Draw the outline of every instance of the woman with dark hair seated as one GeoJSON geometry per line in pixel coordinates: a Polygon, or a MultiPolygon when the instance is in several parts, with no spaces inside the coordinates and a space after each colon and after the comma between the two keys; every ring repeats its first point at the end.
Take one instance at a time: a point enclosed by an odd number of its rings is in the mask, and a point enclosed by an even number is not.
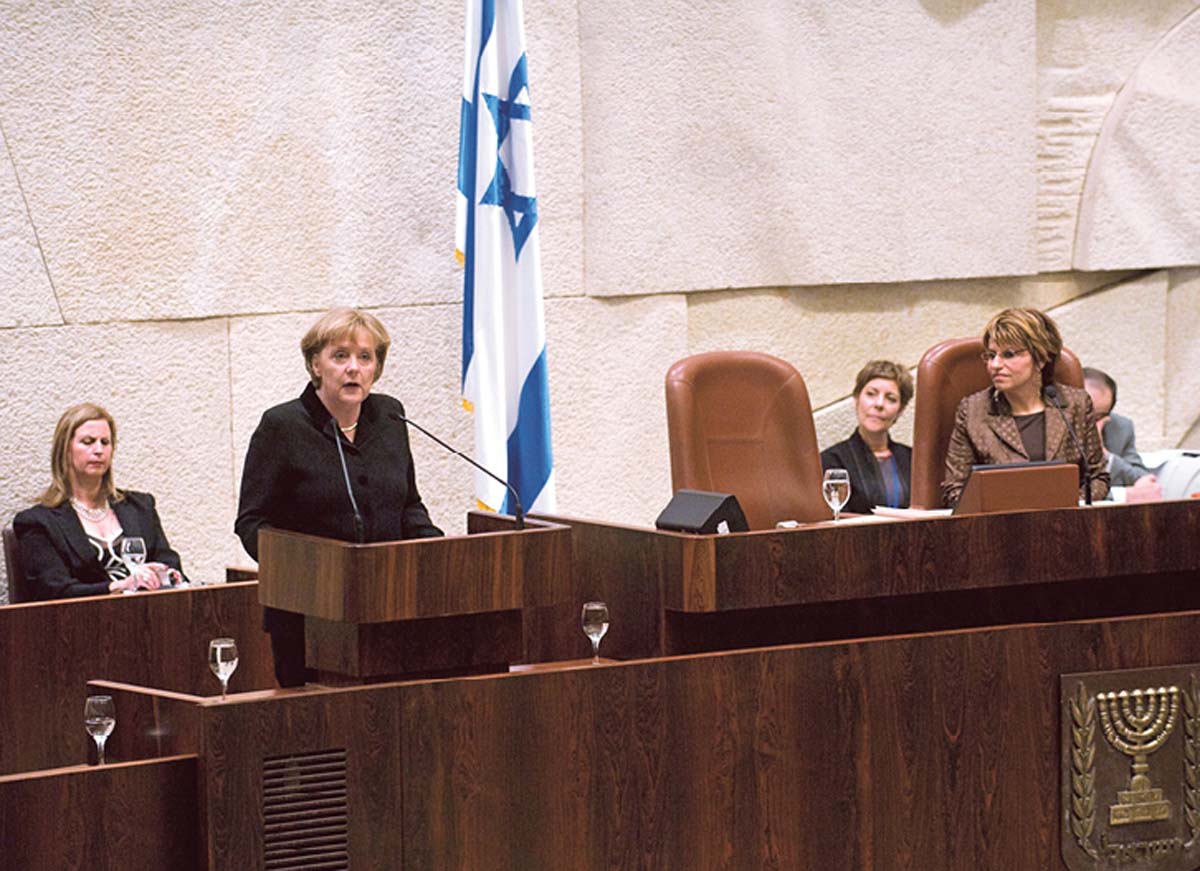
{"type": "Polygon", "coordinates": [[[879,360],[868,362],[856,377],[854,392],[857,426],[849,438],[821,452],[822,465],[825,470],[836,468],[848,470],[852,491],[845,511],[867,514],[876,506],[909,507],[911,491],[911,448],[890,439],[889,431],[913,396],[913,381],[905,368],[893,362],[879,360]]]}
{"type": "Polygon", "coordinates": [[[110,414],[97,404],[85,403],[68,408],[57,423],[51,450],[51,482],[38,504],[17,514],[13,526],[19,542],[22,565],[36,599],[88,596],[137,589],[158,589],[165,580],[175,584],[183,579],[180,558],[166,540],[151,494],[116,489],[111,464],[116,444],[116,425],[110,414]],[[132,537],[144,540],[145,564],[127,564],[121,558],[121,542],[132,537]]]}
{"type": "Polygon", "coordinates": [[[1055,365],[1064,345],[1056,322],[1039,310],[1027,308],[1005,309],[993,317],[984,330],[982,359],[993,385],[964,398],[960,402],[945,461],[945,476],[941,485],[944,503],[951,508],[958,503],[972,466],[1047,460],[1059,460],[1083,466],[1081,499],[1086,485],[1095,501],[1107,495],[1110,479],[1090,397],[1086,390],[1052,382],[1055,365]],[[1059,406],[1056,412],[1047,410],[1053,405],[1059,406]]]}

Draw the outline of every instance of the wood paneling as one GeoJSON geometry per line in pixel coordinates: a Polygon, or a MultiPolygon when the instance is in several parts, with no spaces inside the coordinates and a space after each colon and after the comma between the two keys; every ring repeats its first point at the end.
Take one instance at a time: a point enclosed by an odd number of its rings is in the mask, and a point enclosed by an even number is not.
{"type": "Polygon", "coordinates": [[[60,871],[73,868],[89,871],[127,871],[131,869],[170,869],[174,871],[198,871],[202,868],[195,805],[198,763],[194,755],[97,767],[78,767],[0,777],[0,864],[12,871],[60,871]]]}
{"type": "Polygon", "coordinates": [[[352,685],[371,681],[426,676],[506,671],[510,663],[522,662],[522,612],[513,610],[394,622],[357,624],[306,618],[307,664],[318,672],[318,681],[352,685]]]}
{"type": "Polygon", "coordinates": [[[255,867],[263,853],[261,802],[264,763],[265,758],[343,748],[347,751],[347,798],[352,869],[403,869],[401,815],[402,759],[399,748],[403,740],[398,688],[393,684],[384,689],[375,688],[264,694],[225,703],[206,703],[203,709],[205,745],[204,785],[209,871],[240,871],[255,867]]]}
{"type": "MultiPolygon", "coordinates": [[[[791,530],[711,536],[694,536],[567,518],[550,518],[571,526],[575,599],[598,598],[608,601],[613,622],[601,648],[609,657],[628,658],[881,634],[1200,608],[1200,500],[931,519],[863,525],[820,525],[791,530]]],[[[568,659],[586,654],[575,606],[539,613],[537,660],[568,659]]]]}
{"type": "Polygon", "coordinates": [[[0,774],[83,763],[91,743],[82,724],[87,679],[101,678],[201,695],[217,694],[220,687],[207,666],[207,644],[212,637],[231,636],[238,640],[240,661],[230,687],[235,691],[275,686],[268,636],[261,631],[261,609],[257,600],[257,583],[239,583],[130,595],[20,604],[0,608],[0,774]]]}
{"type": "Polygon", "coordinates": [[[579,667],[545,665],[506,675],[374,685],[350,689],[244,693],[223,702],[156,692],[140,703],[126,697],[138,689],[97,682],[118,697],[118,716],[144,724],[126,733],[145,743],[154,732],[176,736],[142,748],[159,753],[199,738],[201,806],[197,824],[210,871],[237,871],[256,866],[263,849],[263,765],[266,758],[345,750],[350,866],[356,869],[487,871],[518,868],[524,871],[663,869],[820,868],[824,871],[1059,869],[1059,675],[1200,661],[1200,611],[1092,621],[1021,625],[820,643],[579,667]],[[176,706],[191,705],[200,728],[179,728],[188,718],[176,706]]]}
{"type": "Polygon", "coordinates": [[[556,600],[557,580],[567,576],[570,570],[569,532],[564,528],[542,522],[523,530],[359,545],[265,528],[260,535],[260,580],[263,604],[328,620],[358,623],[429,618],[548,605],[556,600]]]}
{"type": "Polygon", "coordinates": [[[515,676],[417,684],[403,687],[405,871],[510,869],[783,868],[859,871],[904,868],[938,871],[1064,868],[1059,854],[1058,675],[1068,672],[1163,665],[1200,660],[1200,612],[1106,621],[1013,627],[788,647],[515,676]]]}

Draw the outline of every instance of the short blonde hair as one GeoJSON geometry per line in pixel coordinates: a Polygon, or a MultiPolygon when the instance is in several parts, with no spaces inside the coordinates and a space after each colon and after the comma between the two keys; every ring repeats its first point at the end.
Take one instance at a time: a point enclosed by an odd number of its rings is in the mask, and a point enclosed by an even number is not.
{"type": "Polygon", "coordinates": [[[374,315],[360,310],[344,307],[333,309],[321,316],[306,332],[300,344],[308,376],[315,387],[320,387],[320,379],[313,373],[312,362],[328,344],[346,338],[359,329],[365,330],[370,336],[375,346],[376,363],[375,381],[382,375],[390,341],[390,337],[385,327],[374,315]]]}
{"type": "Polygon", "coordinates": [[[1063,345],[1060,331],[1053,319],[1039,310],[1030,308],[1010,308],[1002,311],[992,317],[984,331],[982,338],[985,349],[994,342],[997,346],[1028,350],[1041,371],[1043,385],[1052,383],[1055,364],[1061,353],[1063,345]]]}
{"type": "Polygon", "coordinates": [[[890,380],[896,383],[900,396],[900,411],[904,410],[911,399],[914,391],[912,378],[906,368],[894,362],[885,360],[875,360],[867,363],[859,372],[856,378],[853,395],[856,399],[868,383],[877,378],[890,380]]]}
{"type": "MultiPolygon", "coordinates": [[[[70,483],[70,471],[71,465],[70,446],[77,429],[85,423],[95,420],[104,420],[110,428],[111,444],[114,454],[117,442],[117,431],[114,419],[107,410],[95,403],[86,402],[68,408],[61,416],[55,428],[51,449],[51,483],[39,499],[39,503],[48,507],[56,507],[74,496],[70,483]]],[[[114,502],[120,502],[124,497],[115,487],[112,464],[111,462],[101,481],[101,493],[114,502]]]]}

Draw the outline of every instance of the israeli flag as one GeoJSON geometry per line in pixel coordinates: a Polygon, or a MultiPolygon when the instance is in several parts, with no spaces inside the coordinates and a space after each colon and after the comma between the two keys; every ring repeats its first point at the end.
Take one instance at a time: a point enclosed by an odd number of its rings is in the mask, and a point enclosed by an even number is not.
{"type": "MultiPolygon", "coordinates": [[[[526,510],[551,511],[555,508],[548,384],[528,80],[521,0],[467,0],[465,52],[458,174],[456,254],[464,268],[462,382],[463,405],[474,414],[476,459],[513,484],[526,510]]],[[[475,474],[475,494],[482,507],[511,514],[513,507],[506,489],[482,473],[475,474]]]]}

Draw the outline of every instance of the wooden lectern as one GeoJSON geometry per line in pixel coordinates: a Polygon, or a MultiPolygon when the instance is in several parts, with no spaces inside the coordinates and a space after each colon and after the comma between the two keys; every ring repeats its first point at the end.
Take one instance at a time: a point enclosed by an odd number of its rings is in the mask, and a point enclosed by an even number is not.
{"type": "Polygon", "coordinates": [[[1039,509],[1074,507],[1078,505],[1080,470],[1076,464],[1061,462],[1030,462],[990,466],[978,465],[973,467],[959,500],[953,511],[954,515],[964,515],[1039,509]]]}
{"type": "Polygon", "coordinates": [[[505,670],[510,663],[525,661],[523,611],[551,606],[570,591],[566,585],[570,575],[570,530],[554,523],[532,522],[523,530],[364,544],[358,544],[266,528],[259,536],[259,598],[262,605],[306,615],[307,666],[317,671],[320,683],[357,684],[408,677],[478,673],[505,670]]]}

